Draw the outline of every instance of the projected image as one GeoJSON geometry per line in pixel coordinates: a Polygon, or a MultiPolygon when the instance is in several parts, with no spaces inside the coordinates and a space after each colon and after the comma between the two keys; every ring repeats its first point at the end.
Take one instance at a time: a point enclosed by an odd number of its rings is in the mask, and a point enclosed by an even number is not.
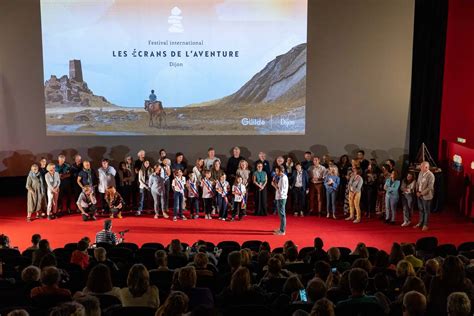
{"type": "Polygon", "coordinates": [[[265,135],[305,133],[307,0],[154,0],[41,0],[41,17],[43,41],[44,89],[47,135],[265,135]]]}

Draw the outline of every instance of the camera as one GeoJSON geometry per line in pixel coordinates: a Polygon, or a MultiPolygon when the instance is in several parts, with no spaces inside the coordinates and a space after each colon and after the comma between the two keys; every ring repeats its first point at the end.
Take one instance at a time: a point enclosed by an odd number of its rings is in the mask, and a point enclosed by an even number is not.
{"type": "Polygon", "coordinates": [[[129,232],[129,229],[125,229],[127,230],[119,231],[118,233],[122,239],[125,235],[125,234],[129,232]]]}

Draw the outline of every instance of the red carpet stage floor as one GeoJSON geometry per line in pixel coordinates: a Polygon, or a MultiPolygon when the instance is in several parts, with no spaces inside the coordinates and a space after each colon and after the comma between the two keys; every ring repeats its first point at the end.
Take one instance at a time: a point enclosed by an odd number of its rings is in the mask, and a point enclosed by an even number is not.
{"type": "MultiPolygon", "coordinates": [[[[155,220],[152,215],[146,215],[139,217],[129,215],[120,220],[114,219],[114,232],[130,229],[126,236],[126,241],[140,244],[147,242],[160,242],[167,245],[171,239],[178,238],[183,242],[192,243],[200,239],[216,243],[225,240],[235,240],[239,242],[256,239],[267,241],[274,247],[282,246],[285,240],[292,240],[300,247],[311,246],[314,237],[319,236],[325,241],[325,248],[332,246],[343,246],[352,248],[360,241],[364,241],[366,245],[388,250],[393,242],[414,242],[418,239],[425,236],[436,236],[440,243],[453,243],[458,246],[461,242],[474,240],[474,225],[458,215],[450,213],[432,214],[429,232],[424,232],[410,227],[406,228],[400,227],[402,214],[399,210],[397,225],[392,226],[384,224],[378,219],[363,219],[360,224],[355,224],[342,220],[335,220],[310,216],[301,218],[287,215],[287,236],[275,236],[271,233],[280,225],[278,216],[257,217],[250,215],[241,221],[227,222],[200,219],[174,222],[170,220],[159,219],[155,220]]],[[[40,233],[42,237],[49,240],[53,248],[62,247],[65,243],[78,241],[81,237],[88,236],[94,240],[96,232],[102,229],[103,221],[106,217],[100,217],[94,222],[83,222],[79,214],[68,215],[52,221],[43,220],[35,220],[31,223],[26,223],[26,202],[24,198],[0,198],[0,232],[9,236],[12,246],[17,246],[22,250],[29,246],[31,235],[35,233],[40,233]]],[[[415,222],[419,218],[415,215],[415,222]]]]}

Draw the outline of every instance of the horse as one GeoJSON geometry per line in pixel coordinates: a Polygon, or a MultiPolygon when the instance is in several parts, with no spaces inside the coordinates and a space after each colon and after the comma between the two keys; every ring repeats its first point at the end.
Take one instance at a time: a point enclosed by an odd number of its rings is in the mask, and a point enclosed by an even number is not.
{"type": "Polygon", "coordinates": [[[154,101],[154,102],[147,100],[145,100],[144,108],[149,114],[149,127],[153,127],[154,125],[154,120],[157,116],[158,117],[159,123],[159,128],[162,128],[162,120],[164,119],[165,123],[165,127],[167,125],[166,120],[166,113],[164,109],[161,101],[154,101]]]}

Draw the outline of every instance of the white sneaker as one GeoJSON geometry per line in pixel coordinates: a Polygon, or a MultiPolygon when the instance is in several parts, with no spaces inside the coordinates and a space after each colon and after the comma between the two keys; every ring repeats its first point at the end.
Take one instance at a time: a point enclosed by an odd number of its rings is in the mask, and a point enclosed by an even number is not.
{"type": "Polygon", "coordinates": [[[410,225],[411,224],[408,220],[408,222],[403,222],[403,224],[401,224],[401,227],[406,227],[410,225]]]}
{"type": "Polygon", "coordinates": [[[330,218],[330,215],[328,211],[326,218],[330,218]]]}
{"type": "Polygon", "coordinates": [[[360,223],[360,219],[356,219],[352,222],[356,224],[359,223],[360,223]]]}

